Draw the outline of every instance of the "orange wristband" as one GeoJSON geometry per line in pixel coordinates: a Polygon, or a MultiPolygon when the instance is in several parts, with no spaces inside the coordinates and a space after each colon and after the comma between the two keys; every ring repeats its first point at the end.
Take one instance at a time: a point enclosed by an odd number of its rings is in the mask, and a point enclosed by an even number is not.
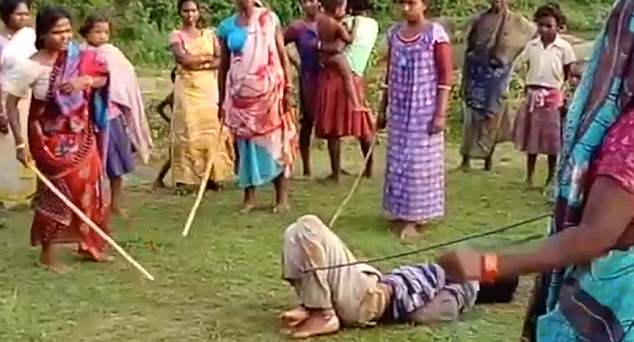
{"type": "Polygon", "coordinates": [[[499,259],[497,254],[492,253],[488,253],[481,256],[482,267],[481,272],[481,281],[485,283],[494,283],[499,275],[499,259]]]}

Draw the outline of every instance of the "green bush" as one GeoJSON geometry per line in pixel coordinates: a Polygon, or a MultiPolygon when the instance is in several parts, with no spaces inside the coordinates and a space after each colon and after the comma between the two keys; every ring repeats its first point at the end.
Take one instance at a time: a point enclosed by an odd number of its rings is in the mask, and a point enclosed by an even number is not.
{"type": "MultiPolygon", "coordinates": [[[[81,21],[84,17],[93,12],[108,13],[114,26],[113,42],[120,47],[137,66],[144,66],[154,69],[167,69],[173,62],[168,50],[167,37],[170,31],[178,27],[179,19],[176,7],[177,0],[36,0],[36,8],[45,4],[61,5],[72,10],[76,20],[81,21]]],[[[600,29],[612,3],[612,0],[560,0],[559,2],[569,19],[569,30],[591,36],[600,29]]],[[[460,31],[465,22],[478,11],[487,7],[488,0],[431,0],[429,15],[449,17],[458,31],[456,43],[459,43],[462,36],[460,31]]],[[[211,26],[215,26],[224,18],[234,11],[232,0],[201,0],[204,20],[211,26]]],[[[385,67],[378,64],[379,57],[375,54],[368,75],[368,96],[375,109],[380,96],[379,85],[382,80],[385,67]]],[[[298,0],[265,0],[266,5],[274,9],[284,24],[300,16],[298,0]]],[[[385,30],[398,17],[398,13],[393,10],[396,0],[374,0],[374,16],[385,30]]],[[[461,101],[458,84],[453,93],[450,110],[450,137],[454,139],[459,138],[461,114],[461,101]]],[[[512,7],[530,17],[537,7],[547,1],[540,0],[512,0],[512,7]]],[[[511,85],[511,98],[513,102],[519,102],[522,86],[522,77],[515,72],[511,85]]],[[[378,55],[384,53],[384,46],[379,46],[378,55]]]]}
{"type": "MultiPolygon", "coordinates": [[[[134,63],[155,66],[166,66],[171,62],[167,47],[167,37],[170,31],[178,26],[179,20],[175,0],[36,0],[37,7],[47,4],[61,5],[72,10],[76,20],[81,21],[87,15],[94,12],[108,13],[112,19],[115,29],[114,42],[122,47],[134,63]]],[[[594,31],[598,30],[613,0],[565,0],[560,2],[570,19],[570,29],[577,31],[594,31]]],[[[430,15],[450,17],[458,26],[480,9],[484,8],[489,0],[431,0],[430,15]]],[[[205,20],[211,25],[217,25],[222,18],[231,14],[233,10],[232,0],[201,0],[205,20]]],[[[264,0],[265,3],[276,11],[284,24],[299,16],[298,0],[264,0]]],[[[385,29],[395,18],[392,8],[395,0],[375,0],[374,5],[375,16],[385,29]]],[[[514,0],[512,3],[515,8],[529,15],[536,7],[545,2],[538,0],[514,0]]]]}

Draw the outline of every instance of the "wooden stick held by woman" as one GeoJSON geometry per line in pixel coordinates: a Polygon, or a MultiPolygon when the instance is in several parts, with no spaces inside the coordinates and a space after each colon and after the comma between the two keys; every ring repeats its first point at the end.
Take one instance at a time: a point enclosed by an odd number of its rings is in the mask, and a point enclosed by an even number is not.
{"type": "Polygon", "coordinates": [[[339,217],[347,204],[352,198],[357,189],[360,184],[361,180],[364,176],[364,172],[367,168],[368,164],[376,146],[378,141],[378,135],[375,135],[368,152],[365,157],[360,169],[358,175],[353,184],[347,196],[338,207],[330,221],[328,227],[333,228],[336,221],[339,217]]]}
{"type": "Polygon", "coordinates": [[[222,144],[223,123],[221,123],[220,131],[218,136],[218,140],[216,143],[216,149],[213,150],[211,155],[208,160],[203,178],[200,185],[197,196],[196,200],[191,210],[184,228],[182,235],[184,237],[188,236],[190,230],[196,215],[198,209],[202,201],[211,173],[214,163],[219,152],[219,147],[222,144]]]}
{"type": "MultiPolygon", "coordinates": [[[[109,207],[104,199],[105,190],[102,185],[104,141],[107,130],[107,113],[104,109],[108,96],[106,87],[108,72],[107,64],[96,52],[80,48],[72,39],[73,29],[70,14],[64,8],[48,8],[39,9],[36,21],[36,47],[38,51],[29,58],[16,58],[11,66],[2,69],[2,87],[6,95],[6,111],[14,138],[17,161],[28,167],[27,156],[31,157],[37,166],[71,202],[75,204],[106,233],[110,234],[108,226],[109,207]],[[33,98],[26,123],[21,122],[18,107],[19,100],[25,98],[33,98]],[[28,127],[28,142],[22,134],[22,123],[28,127]]],[[[55,245],[59,243],[78,243],[81,255],[95,262],[107,261],[106,242],[97,233],[85,228],[85,224],[51,191],[43,187],[33,202],[34,214],[31,229],[31,244],[42,248],[38,263],[48,270],[58,273],[64,273],[70,270],[56,256],[55,245]]]]}
{"type": "MultiPolygon", "coordinates": [[[[194,193],[204,175],[206,166],[211,155],[206,146],[211,147],[220,131],[221,123],[219,109],[218,69],[220,65],[220,48],[218,40],[213,30],[204,26],[201,21],[199,0],[182,0],[177,3],[182,25],[170,35],[170,49],[176,63],[176,74],[174,86],[173,111],[171,122],[171,161],[172,179],[178,193],[194,193]]],[[[233,150],[229,135],[225,134],[223,142],[218,148],[218,155],[212,167],[209,186],[218,190],[222,182],[231,181],[233,177],[233,150]]]]}
{"type": "Polygon", "coordinates": [[[634,110],[630,85],[634,80],[629,68],[633,59],[634,32],[628,29],[634,10],[634,0],[622,0],[615,3],[602,34],[597,39],[591,59],[570,107],[555,190],[554,219],[550,227],[551,236],[538,243],[533,243],[515,252],[460,250],[440,256],[439,263],[445,269],[447,278],[457,281],[468,280],[490,281],[534,273],[539,275],[524,326],[523,341],[570,341],[574,340],[613,341],[632,341],[634,337],[631,308],[634,301],[634,273],[625,271],[634,259],[634,213],[634,151],[631,138],[634,127],[634,110]]]}
{"type": "Polygon", "coordinates": [[[31,169],[45,186],[50,190],[82,220],[85,223],[103,239],[131,264],[145,276],[149,280],[154,281],[155,279],[146,269],[135,260],[106,233],[101,230],[95,223],[78,208],[45,176],[40,172],[34,164],[30,163],[27,166],[31,169]]]}

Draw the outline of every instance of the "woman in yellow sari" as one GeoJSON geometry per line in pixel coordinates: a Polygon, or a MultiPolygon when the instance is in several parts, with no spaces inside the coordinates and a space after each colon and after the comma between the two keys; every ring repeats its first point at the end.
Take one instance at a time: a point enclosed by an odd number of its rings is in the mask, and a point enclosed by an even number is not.
{"type": "Polygon", "coordinates": [[[172,154],[172,176],[174,184],[182,190],[190,190],[201,183],[208,163],[213,154],[217,154],[214,159],[210,176],[210,186],[216,190],[220,182],[233,178],[233,149],[229,132],[221,128],[222,124],[219,117],[218,104],[219,100],[218,91],[217,70],[220,63],[220,51],[216,37],[212,31],[199,28],[200,14],[198,0],[179,0],[178,7],[183,23],[181,29],[173,32],[170,38],[170,46],[177,63],[177,74],[174,87],[174,111],[171,130],[172,154]],[[223,135],[219,146],[218,134],[223,135]]]}

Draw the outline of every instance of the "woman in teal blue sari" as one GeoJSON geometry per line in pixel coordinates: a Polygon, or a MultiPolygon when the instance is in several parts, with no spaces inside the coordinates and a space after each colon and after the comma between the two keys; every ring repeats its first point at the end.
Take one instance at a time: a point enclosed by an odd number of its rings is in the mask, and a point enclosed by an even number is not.
{"type": "Polygon", "coordinates": [[[525,250],[522,254],[480,252],[465,250],[444,254],[439,262],[453,281],[476,280],[487,282],[507,277],[541,272],[527,316],[523,337],[525,341],[554,342],[572,341],[621,342],[634,341],[634,102],[634,0],[619,0],[615,4],[603,32],[596,42],[593,55],[569,110],[563,152],[560,162],[555,197],[555,207],[550,236],[535,248],[525,250]]]}

